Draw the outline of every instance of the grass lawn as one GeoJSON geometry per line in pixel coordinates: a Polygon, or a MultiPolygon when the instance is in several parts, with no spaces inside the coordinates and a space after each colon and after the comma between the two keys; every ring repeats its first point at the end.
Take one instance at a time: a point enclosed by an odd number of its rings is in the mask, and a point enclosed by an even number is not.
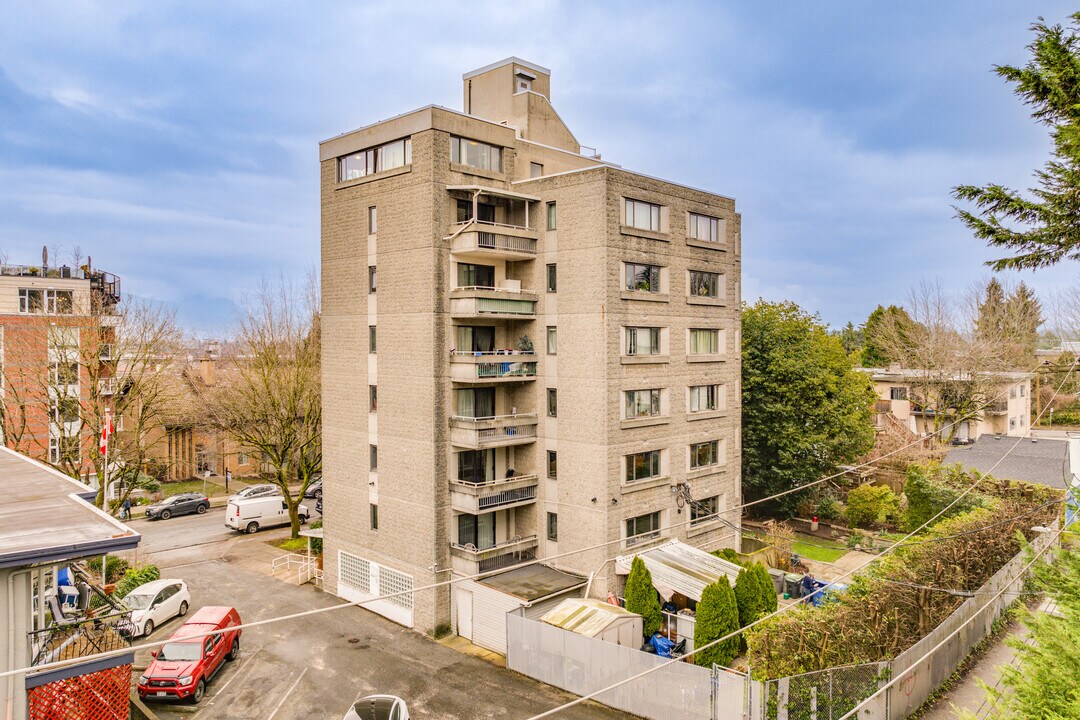
{"type": "Polygon", "coordinates": [[[284,550],[291,553],[297,553],[302,554],[306,553],[307,547],[307,538],[303,537],[294,539],[288,538],[281,540],[267,541],[267,544],[284,550]]]}
{"type": "Polygon", "coordinates": [[[812,536],[805,536],[796,534],[797,538],[803,537],[805,540],[796,539],[793,543],[793,551],[803,557],[816,561],[832,563],[844,555],[849,551],[846,546],[838,542],[827,540],[812,536]]]}
{"type": "MultiPolygon", "coordinates": [[[[160,483],[161,492],[166,496],[173,496],[181,493],[196,492],[203,492],[204,488],[204,480],[187,480],[187,481],[160,483]]],[[[225,495],[226,493],[224,486],[215,483],[208,480],[205,483],[205,492],[211,497],[225,495]]]]}

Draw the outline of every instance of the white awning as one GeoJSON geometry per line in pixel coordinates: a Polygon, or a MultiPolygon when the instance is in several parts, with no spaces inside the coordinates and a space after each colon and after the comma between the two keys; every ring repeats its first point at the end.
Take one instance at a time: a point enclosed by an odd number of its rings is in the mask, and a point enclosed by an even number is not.
{"type": "Polygon", "coordinates": [[[629,574],[633,558],[640,557],[650,572],[654,586],[664,599],[669,601],[673,593],[677,592],[696,601],[700,601],[704,588],[722,578],[726,578],[733,587],[741,567],[697,548],[673,540],[635,555],[618,556],[615,560],[616,572],[623,575],[629,574]]]}
{"type": "Polygon", "coordinates": [[[507,190],[477,185],[453,185],[446,188],[449,191],[479,192],[486,195],[524,201],[540,201],[540,197],[507,190]]]}

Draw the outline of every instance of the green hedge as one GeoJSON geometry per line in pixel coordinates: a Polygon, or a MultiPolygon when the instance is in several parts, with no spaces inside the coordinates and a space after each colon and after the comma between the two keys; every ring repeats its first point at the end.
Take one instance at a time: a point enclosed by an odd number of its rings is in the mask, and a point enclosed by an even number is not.
{"type": "MultiPolygon", "coordinates": [[[[959,497],[962,491],[954,488],[947,484],[950,480],[956,482],[963,471],[959,464],[944,469],[938,464],[931,464],[926,466],[912,465],[908,470],[904,486],[904,494],[907,500],[907,508],[904,520],[905,528],[910,531],[918,528],[929,521],[959,497]]],[[[941,520],[968,512],[977,507],[984,507],[989,504],[986,498],[976,493],[971,493],[963,498],[937,519],[941,520]]]]}
{"type": "Polygon", "coordinates": [[[863,485],[850,491],[847,497],[846,515],[849,523],[854,527],[864,527],[883,524],[896,515],[899,507],[899,498],[886,486],[863,485]]]}
{"type": "Polygon", "coordinates": [[[631,570],[627,580],[625,589],[626,609],[642,616],[643,620],[643,632],[645,637],[650,637],[659,630],[662,620],[661,609],[657,592],[654,587],[650,572],[640,557],[635,556],[632,562],[631,570]]]}
{"type": "MultiPolygon", "coordinates": [[[[704,589],[701,601],[697,606],[694,639],[694,649],[701,648],[709,643],[738,630],[740,626],[739,613],[735,594],[726,578],[722,578],[719,582],[710,584],[704,589]]],[[[710,667],[714,664],[728,666],[738,656],[741,644],[741,636],[736,636],[694,653],[694,662],[699,666],[710,667]]]]}

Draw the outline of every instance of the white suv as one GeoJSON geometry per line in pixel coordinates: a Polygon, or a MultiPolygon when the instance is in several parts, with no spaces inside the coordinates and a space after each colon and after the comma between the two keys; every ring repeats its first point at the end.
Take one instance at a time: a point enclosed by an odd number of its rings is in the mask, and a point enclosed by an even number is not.
{"type": "Polygon", "coordinates": [[[187,615],[190,597],[186,584],[180,579],[161,579],[140,586],[131,591],[121,600],[131,611],[132,636],[149,636],[159,626],[174,617],[187,615]]]}

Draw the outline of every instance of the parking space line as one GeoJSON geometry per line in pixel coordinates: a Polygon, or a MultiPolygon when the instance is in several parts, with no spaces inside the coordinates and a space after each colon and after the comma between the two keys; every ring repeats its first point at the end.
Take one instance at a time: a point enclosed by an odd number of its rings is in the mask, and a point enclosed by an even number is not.
{"type": "Polygon", "coordinates": [[[242,657],[239,662],[244,664],[244,668],[238,668],[234,675],[221,685],[211,697],[207,698],[205,704],[192,716],[193,718],[204,710],[212,706],[214,702],[234,680],[238,678],[253,666],[251,662],[257,654],[261,651],[262,647],[258,647],[254,652],[249,655],[242,657]]]}
{"type": "Polygon", "coordinates": [[[270,715],[267,720],[272,720],[280,709],[306,673],[308,669],[306,666],[275,707],[273,711],[270,715]]]}

